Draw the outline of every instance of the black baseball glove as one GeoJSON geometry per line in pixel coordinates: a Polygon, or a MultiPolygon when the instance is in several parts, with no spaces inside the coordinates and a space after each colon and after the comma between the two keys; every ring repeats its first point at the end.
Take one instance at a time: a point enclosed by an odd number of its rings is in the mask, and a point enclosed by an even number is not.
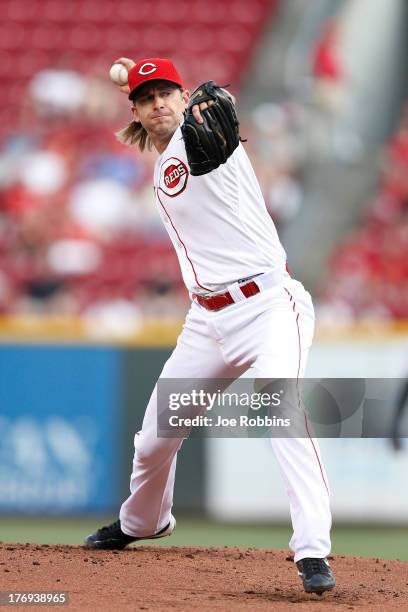
{"type": "Polygon", "coordinates": [[[191,95],[185,117],[184,123],[181,127],[191,174],[197,176],[208,173],[227,161],[240,142],[239,129],[239,123],[236,115],[234,103],[229,93],[212,81],[208,81],[197,87],[191,95]],[[214,104],[205,109],[200,111],[204,121],[203,125],[197,123],[192,113],[192,105],[214,100],[214,104]]]}

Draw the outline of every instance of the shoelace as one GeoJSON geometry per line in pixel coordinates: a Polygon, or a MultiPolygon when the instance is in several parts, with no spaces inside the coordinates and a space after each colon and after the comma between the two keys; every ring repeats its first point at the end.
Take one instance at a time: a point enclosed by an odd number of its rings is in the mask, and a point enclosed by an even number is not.
{"type": "Polygon", "coordinates": [[[302,562],[303,571],[306,573],[327,573],[328,569],[327,565],[323,559],[313,558],[305,559],[302,562]]]}
{"type": "Polygon", "coordinates": [[[117,521],[108,526],[105,526],[101,528],[101,531],[106,533],[117,532],[119,528],[120,531],[120,520],[117,520],[117,521]]]}

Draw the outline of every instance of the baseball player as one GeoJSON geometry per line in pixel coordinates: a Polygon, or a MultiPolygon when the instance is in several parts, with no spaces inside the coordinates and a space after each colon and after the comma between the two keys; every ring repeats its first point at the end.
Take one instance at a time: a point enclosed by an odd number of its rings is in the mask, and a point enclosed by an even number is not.
{"type": "MultiPolygon", "coordinates": [[[[240,140],[233,98],[210,80],[197,88],[190,97],[174,64],[169,59],[149,58],[135,62],[125,57],[116,61],[128,69],[128,84],[121,87],[132,103],[133,122],[118,134],[123,142],[144,148],[154,147],[158,154],[154,172],[154,188],[157,207],[178,256],[183,277],[192,301],[177,345],[161,372],[161,378],[204,379],[235,379],[252,366],[256,379],[302,377],[314,331],[314,313],[311,298],[300,282],[291,278],[286,268],[286,256],[266,207],[253,169],[240,140]]],[[[85,546],[98,549],[122,549],[132,542],[171,535],[177,523],[171,513],[177,454],[183,439],[157,436],[157,385],[147,407],[141,431],[135,434],[135,451],[130,486],[131,494],[121,506],[119,520],[86,537],[85,546]]],[[[328,483],[316,440],[306,436],[302,438],[275,438],[270,440],[287,488],[293,529],[290,545],[305,591],[320,594],[335,587],[335,579],[326,557],[329,553],[331,520],[328,483]]]]}

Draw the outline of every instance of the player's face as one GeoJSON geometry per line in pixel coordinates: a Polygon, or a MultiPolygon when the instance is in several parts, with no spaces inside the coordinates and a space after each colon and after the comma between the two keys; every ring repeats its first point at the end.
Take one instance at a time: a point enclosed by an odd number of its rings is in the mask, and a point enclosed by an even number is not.
{"type": "Polygon", "coordinates": [[[140,122],[154,142],[156,140],[165,141],[170,139],[183,120],[183,113],[186,108],[189,97],[188,91],[182,90],[175,85],[171,83],[163,81],[158,81],[141,87],[134,101],[132,111],[134,120],[140,122]]]}

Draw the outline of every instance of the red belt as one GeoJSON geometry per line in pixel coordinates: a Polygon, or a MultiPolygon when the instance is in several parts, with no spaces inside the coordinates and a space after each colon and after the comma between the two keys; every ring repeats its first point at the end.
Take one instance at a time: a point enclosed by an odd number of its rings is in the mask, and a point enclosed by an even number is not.
{"type": "MultiPolygon", "coordinates": [[[[208,310],[216,311],[236,302],[228,291],[227,293],[206,297],[197,294],[193,294],[193,297],[200,305],[208,310]]],[[[256,282],[251,281],[240,287],[239,288],[245,297],[248,298],[259,293],[260,289],[256,282]]]]}

